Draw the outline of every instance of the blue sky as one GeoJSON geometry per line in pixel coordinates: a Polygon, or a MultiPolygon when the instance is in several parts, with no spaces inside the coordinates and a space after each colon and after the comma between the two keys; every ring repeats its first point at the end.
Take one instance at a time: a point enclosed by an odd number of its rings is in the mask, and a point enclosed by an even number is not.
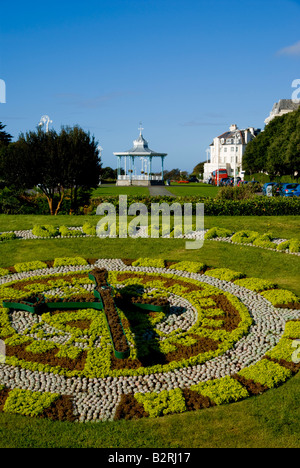
{"type": "Polygon", "coordinates": [[[56,1],[49,2],[16,0],[0,5],[0,78],[6,82],[6,104],[0,104],[0,121],[7,125],[7,130],[17,139],[19,133],[35,129],[42,115],[48,114],[53,121],[53,127],[59,131],[62,125],[79,125],[94,135],[103,149],[102,158],[104,166],[117,167],[113,152],[128,150],[137,136],[140,120],[143,125],[143,133],[153,150],[169,153],[165,167],[191,171],[197,163],[206,159],[206,150],[213,138],[227,130],[233,122],[241,128],[250,126],[261,128],[274,103],[283,98],[292,98],[292,81],[300,78],[300,1],[278,0],[257,1],[147,0],[56,1]]]}

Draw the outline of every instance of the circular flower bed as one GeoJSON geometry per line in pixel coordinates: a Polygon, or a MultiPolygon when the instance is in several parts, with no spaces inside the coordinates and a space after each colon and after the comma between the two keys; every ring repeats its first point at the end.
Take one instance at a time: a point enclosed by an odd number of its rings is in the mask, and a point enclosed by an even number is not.
{"type": "Polygon", "coordinates": [[[78,257],[45,262],[35,262],[15,265],[1,279],[0,339],[5,343],[5,362],[0,363],[0,411],[79,422],[126,418],[154,417],[238,401],[281,384],[299,370],[299,362],[293,358],[295,352],[294,341],[300,339],[300,304],[298,298],[289,291],[278,289],[273,283],[254,278],[246,278],[240,273],[225,269],[212,269],[198,262],[167,262],[163,260],[138,259],[134,261],[115,259],[84,259],[78,257]]]}

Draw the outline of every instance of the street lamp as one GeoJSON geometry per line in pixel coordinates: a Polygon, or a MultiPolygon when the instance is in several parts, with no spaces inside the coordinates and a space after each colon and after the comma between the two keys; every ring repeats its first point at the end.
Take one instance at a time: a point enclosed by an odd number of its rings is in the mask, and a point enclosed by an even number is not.
{"type": "Polygon", "coordinates": [[[52,120],[51,121],[48,115],[44,115],[43,117],[42,115],[40,122],[39,121],[39,126],[41,126],[41,127],[45,125],[46,127],[46,133],[50,132],[49,131],[49,124],[54,122],[52,120]]]}
{"type": "Polygon", "coordinates": [[[237,151],[238,144],[239,138],[239,134],[238,136],[239,130],[236,130],[234,140],[235,144],[234,149],[235,147],[234,164],[234,187],[236,184],[236,167],[237,151]]]}

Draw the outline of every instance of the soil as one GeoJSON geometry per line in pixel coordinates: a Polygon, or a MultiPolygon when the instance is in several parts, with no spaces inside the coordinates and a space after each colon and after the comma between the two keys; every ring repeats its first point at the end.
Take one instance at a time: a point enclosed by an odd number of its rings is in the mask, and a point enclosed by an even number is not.
{"type": "Polygon", "coordinates": [[[47,364],[53,367],[60,367],[69,370],[76,370],[80,371],[83,370],[86,362],[87,352],[83,350],[78,358],[75,359],[55,357],[59,350],[58,348],[42,353],[34,353],[26,351],[28,344],[24,343],[24,344],[14,346],[6,345],[6,356],[14,356],[20,360],[24,360],[28,362],[33,362],[47,364]]]}

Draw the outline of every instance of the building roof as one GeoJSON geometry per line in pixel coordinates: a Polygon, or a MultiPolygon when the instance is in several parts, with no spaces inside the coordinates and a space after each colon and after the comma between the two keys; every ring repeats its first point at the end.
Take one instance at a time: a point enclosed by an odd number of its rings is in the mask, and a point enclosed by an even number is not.
{"type": "Polygon", "coordinates": [[[150,149],[148,146],[148,142],[145,139],[142,134],[141,129],[140,130],[140,134],[139,136],[133,143],[134,146],[129,150],[124,152],[117,152],[113,153],[114,155],[119,156],[124,156],[128,155],[137,156],[150,156],[154,157],[159,156],[157,157],[167,156],[167,153],[159,153],[150,149]]]}
{"type": "Polygon", "coordinates": [[[281,99],[281,100],[273,105],[273,107],[269,115],[265,120],[265,123],[268,124],[274,117],[283,115],[284,114],[295,111],[296,110],[300,107],[300,102],[296,102],[291,99],[281,99]]]}

